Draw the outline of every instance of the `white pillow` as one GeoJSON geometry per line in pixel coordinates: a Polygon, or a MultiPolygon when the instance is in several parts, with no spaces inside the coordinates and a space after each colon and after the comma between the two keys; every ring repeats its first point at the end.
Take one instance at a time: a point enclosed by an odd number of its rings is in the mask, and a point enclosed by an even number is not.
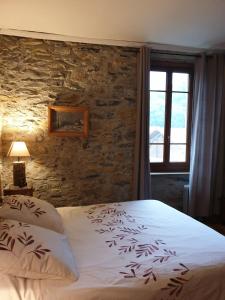
{"type": "Polygon", "coordinates": [[[22,195],[14,195],[10,196],[4,196],[2,207],[0,209],[0,217],[20,221],[50,229],[60,233],[64,233],[64,230],[61,217],[60,215],[54,206],[46,201],[34,197],[22,195]]]}
{"type": "Polygon", "coordinates": [[[47,229],[13,220],[5,219],[0,219],[0,273],[7,274],[19,277],[35,279],[63,279],[70,282],[78,279],[78,274],[73,254],[70,247],[66,236],[47,229]]]}

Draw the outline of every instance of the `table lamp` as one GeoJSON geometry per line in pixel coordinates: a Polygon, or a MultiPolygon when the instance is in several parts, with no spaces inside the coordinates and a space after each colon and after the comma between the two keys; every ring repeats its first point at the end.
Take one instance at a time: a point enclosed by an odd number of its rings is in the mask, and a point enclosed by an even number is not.
{"type": "Polygon", "coordinates": [[[25,162],[20,160],[21,157],[28,157],[31,155],[30,154],[25,143],[26,142],[17,141],[16,142],[12,142],[12,143],[8,152],[7,156],[12,157],[17,157],[18,159],[17,161],[13,162],[13,185],[16,186],[23,187],[27,185],[26,181],[25,166],[25,162]]]}

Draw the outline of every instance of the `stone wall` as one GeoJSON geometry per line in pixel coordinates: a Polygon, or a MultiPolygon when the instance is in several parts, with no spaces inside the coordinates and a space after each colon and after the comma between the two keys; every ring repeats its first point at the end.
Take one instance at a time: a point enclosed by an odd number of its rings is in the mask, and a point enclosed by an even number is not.
{"type": "Polygon", "coordinates": [[[2,106],[1,112],[3,116],[2,132],[3,184],[12,183],[12,160],[5,156],[12,140],[22,140],[26,142],[32,158],[26,161],[27,167],[27,181],[34,186],[36,196],[48,200],[57,206],[64,205],[76,205],[92,203],[129,200],[131,196],[131,187],[134,149],[136,113],[136,77],[137,49],[131,48],[41,40],[6,36],[0,35],[0,102],[2,106]],[[48,105],[87,106],[90,111],[90,132],[87,140],[71,137],[48,137],[48,123],[47,109],[48,105]]]}
{"type": "Polygon", "coordinates": [[[2,192],[2,137],[1,139],[2,130],[3,114],[3,106],[0,101],[0,200],[1,202],[2,192]]]}

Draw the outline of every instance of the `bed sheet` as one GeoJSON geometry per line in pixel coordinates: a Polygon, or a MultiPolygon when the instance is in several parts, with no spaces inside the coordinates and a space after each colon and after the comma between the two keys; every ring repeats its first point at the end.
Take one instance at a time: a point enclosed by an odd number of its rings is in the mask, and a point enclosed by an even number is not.
{"type": "Polygon", "coordinates": [[[70,243],[74,253],[80,274],[79,281],[66,285],[60,281],[48,280],[34,280],[20,279],[8,276],[1,276],[0,285],[0,299],[9,300],[19,299],[34,300],[52,299],[75,300],[134,300],[138,299],[147,300],[171,300],[175,299],[190,300],[225,300],[225,237],[195,220],[156,200],[142,200],[138,201],[94,205],[83,207],[67,207],[59,208],[70,243]]]}

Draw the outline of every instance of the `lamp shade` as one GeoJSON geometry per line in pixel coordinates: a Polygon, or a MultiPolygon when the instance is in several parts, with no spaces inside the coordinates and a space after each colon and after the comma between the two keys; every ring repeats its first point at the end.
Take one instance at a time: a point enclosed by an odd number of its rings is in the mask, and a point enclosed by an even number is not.
{"type": "Polygon", "coordinates": [[[30,154],[25,143],[26,142],[17,141],[16,142],[12,142],[12,143],[8,152],[7,156],[14,157],[29,157],[30,155],[30,154]]]}

